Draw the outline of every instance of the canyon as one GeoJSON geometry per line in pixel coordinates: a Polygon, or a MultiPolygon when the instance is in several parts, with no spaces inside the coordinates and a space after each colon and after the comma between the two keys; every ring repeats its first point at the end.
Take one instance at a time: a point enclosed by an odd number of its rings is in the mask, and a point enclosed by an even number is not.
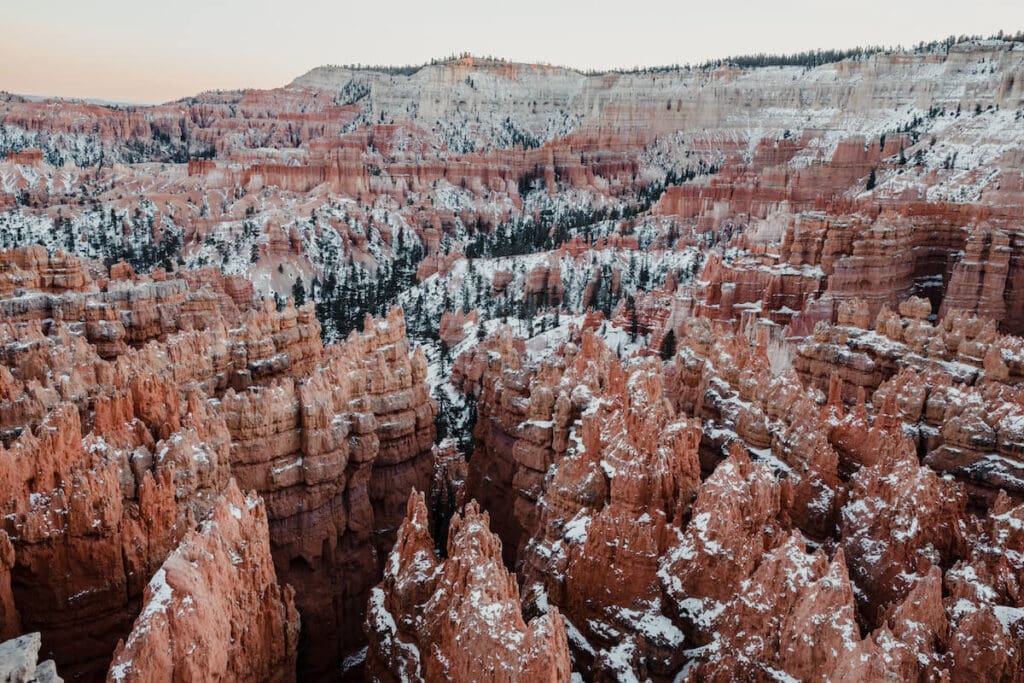
{"type": "Polygon", "coordinates": [[[190,680],[299,681],[1023,680],[1024,635],[1024,40],[959,39],[796,64],[786,60],[599,73],[462,56],[411,69],[320,67],[275,90],[216,91],[147,108],[0,95],[0,664],[9,680],[154,681],[190,680]]]}

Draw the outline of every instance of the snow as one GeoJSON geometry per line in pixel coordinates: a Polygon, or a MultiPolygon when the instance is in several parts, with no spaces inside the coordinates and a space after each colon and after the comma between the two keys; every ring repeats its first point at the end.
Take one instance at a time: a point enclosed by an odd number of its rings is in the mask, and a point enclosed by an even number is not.
{"type": "Polygon", "coordinates": [[[761,449],[748,447],[748,449],[756,458],[756,459],[765,463],[774,469],[788,474],[792,474],[792,468],[774,455],[771,448],[765,448],[761,449]]]}
{"type": "Polygon", "coordinates": [[[109,674],[112,680],[116,682],[124,681],[127,674],[133,670],[133,660],[129,659],[128,661],[122,662],[111,667],[109,674]]]}
{"type": "Polygon", "coordinates": [[[271,470],[273,475],[277,476],[294,469],[302,467],[304,462],[303,458],[300,456],[287,463],[274,468],[271,470]]]}
{"type": "Polygon", "coordinates": [[[150,598],[143,609],[138,619],[144,623],[154,615],[166,612],[166,610],[173,596],[173,590],[167,582],[165,569],[162,566],[154,575],[149,582],[148,587],[150,594],[150,598]]]}
{"type": "Polygon", "coordinates": [[[368,646],[361,647],[361,649],[354,653],[350,654],[343,659],[341,666],[341,672],[343,675],[363,665],[366,659],[368,651],[368,646]]]}
{"type": "Polygon", "coordinates": [[[772,678],[770,679],[779,683],[801,683],[801,679],[795,677],[781,670],[762,664],[763,670],[772,678]]]}
{"type": "Polygon", "coordinates": [[[192,455],[196,463],[202,465],[208,465],[210,461],[208,454],[203,445],[196,444],[193,448],[192,455]]]}
{"type": "Polygon", "coordinates": [[[563,615],[563,619],[565,624],[567,636],[571,645],[589,655],[593,656],[596,652],[594,648],[578,629],[568,618],[563,615]]]}
{"type": "Polygon", "coordinates": [[[954,617],[959,619],[966,614],[976,612],[978,609],[975,603],[961,597],[953,606],[951,610],[954,617]]]}
{"type": "MultiPolygon", "coordinates": [[[[130,646],[143,634],[149,630],[151,620],[158,615],[165,615],[173,597],[173,590],[167,582],[166,570],[161,566],[150,580],[148,586],[149,599],[145,604],[135,623],[126,645],[130,646]]],[[[115,676],[115,680],[121,680],[126,673],[131,670],[131,661],[122,664],[120,671],[121,679],[115,676]]]]}
{"type": "MultiPolygon", "coordinates": [[[[906,542],[916,537],[920,530],[919,521],[917,515],[912,515],[910,521],[908,528],[896,528],[893,532],[893,537],[900,542],[906,542]]],[[[901,515],[897,520],[899,522],[904,522],[907,520],[901,515]]]]}
{"type": "Polygon", "coordinates": [[[1014,631],[1013,627],[1024,618],[1024,608],[999,605],[994,605],[992,609],[1002,626],[1004,632],[1008,635],[1013,635],[1014,631]]]}
{"type": "Polygon", "coordinates": [[[567,542],[580,544],[585,543],[592,518],[585,510],[581,510],[565,527],[563,537],[567,542]]]}
{"type": "Polygon", "coordinates": [[[605,660],[611,672],[619,683],[640,683],[633,669],[632,662],[636,652],[635,642],[630,638],[622,641],[610,649],[602,651],[605,656],[605,660]]]}
{"type": "Polygon", "coordinates": [[[393,617],[385,606],[385,595],[383,589],[376,586],[371,589],[367,615],[373,620],[375,630],[386,643],[390,642],[394,646],[396,654],[402,658],[403,662],[408,662],[415,667],[413,676],[409,681],[416,681],[422,679],[421,656],[418,647],[399,638],[397,625],[393,617]]]}
{"type": "Polygon", "coordinates": [[[707,600],[707,601],[691,597],[680,601],[678,605],[679,609],[681,615],[686,616],[698,626],[702,628],[707,628],[713,625],[718,618],[724,613],[728,605],[720,602],[707,600]]]}
{"type": "Polygon", "coordinates": [[[624,608],[619,609],[618,613],[625,623],[629,624],[647,640],[659,647],[678,648],[682,647],[685,637],[681,630],[676,627],[669,618],[660,613],[660,603],[644,611],[632,610],[624,608]]]}
{"type": "Polygon", "coordinates": [[[708,524],[712,514],[708,512],[703,512],[696,515],[695,514],[686,530],[695,532],[697,537],[701,542],[704,552],[708,554],[717,554],[723,551],[722,546],[716,541],[709,539],[707,535],[708,531],[708,524]]]}

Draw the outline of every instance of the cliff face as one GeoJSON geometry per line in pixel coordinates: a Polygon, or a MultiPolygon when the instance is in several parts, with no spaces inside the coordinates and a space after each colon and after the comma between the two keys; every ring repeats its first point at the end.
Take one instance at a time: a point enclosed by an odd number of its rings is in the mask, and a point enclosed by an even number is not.
{"type": "MultiPolygon", "coordinates": [[[[192,644],[207,650],[232,634],[254,596],[277,594],[285,617],[267,619],[249,646],[258,650],[271,641],[289,649],[246,664],[241,654],[192,673],[260,679],[294,676],[298,632],[293,603],[315,624],[300,647],[304,670],[329,668],[362,641],[360,624],[369,589],[381,572],[379,559],[394,537],[409,489],[428,487],[431,480],[434,406],[426,390],[423,352],[410,353],[401,310],[374,321],[339,347],[323,345],[311,307],[275,309],[227,293],[240,291],[216,275],[197,283],[167,276],[137,277],[129,270],[115,269],[122,278],[59,293],[35,293],[4,301],[5,306],[32,301],[0,328],[2,405],[0,419],[4,529],[0,536],[0,624],[5,635],[41,630],[43,647],[65,674],[93,678],[106,669],[116,641],[125,639],[149,595],[144,592],[175,546],[194,554],[220,543],[214,568],[182,581],[211,596],[223,594],[230,618],[192,644]],[[208,520],[231,494],[230,477],[266,500],[253,522],[223,538],[208,520]],[[253,584],[231,585],[232,562],[221,562],[239,543],[274,560],[269,575],[263,557],[253,584]],[[298,595],[284,599],[277,579],[295,586],[298,595]]],[[[135,661],[134,675],[147,681],[174,664],[144,652],[165,653],[207,627],[201,622],[148,631],[141,651],[121,657],[135,661]]],[[[53,260],[30,258],[31,252],[9,256],[40,273],[52,268],[53,260]]],[[[82,263],[69,256],[68,263],[82,271],[82,263]]]]}
{"type": "Polygon", "coordinates": [[[9,538],[5,532],[0,532],[0,638],[12,638],[21,632],[20,622],[11,587],[11,570],[14,566],[14,548],[9,538]]]}
{"type": "Polygon", "coordinates": [[[271,556],[265,508],[259,498],[243,496],[232,481],[200,529],[189,531],[147,583],[140,613],[126,639],[118,645],[107,678],[110,682],[190,679],[256,681],[294,681],[299,624],[292,587],[278,585],[271,556]]]}
{"type": "Polygon", "coordinates": [[[232,438],[232,470],[243,486],[261,492],[267,500],[271,535],[281,578],[297,588],[297,603],[306,620],[319,626],[305,634],[300,662],[319,671],[348,654],[361,639],[361,616],[369,591],[380,570],[380,561],[392,544],[408,491],[428,488],[433,474],[431,451],[434,439],[434,407],[424,383],[426,368],[422,352],[410,354],[401,312],[396,309],[384,320],[367,320],[365,333],[354,333],[341,348],[329,349],[325,364],[302,380],[288,377],[260,389],[226,393],[221,402],[232,438]]]}

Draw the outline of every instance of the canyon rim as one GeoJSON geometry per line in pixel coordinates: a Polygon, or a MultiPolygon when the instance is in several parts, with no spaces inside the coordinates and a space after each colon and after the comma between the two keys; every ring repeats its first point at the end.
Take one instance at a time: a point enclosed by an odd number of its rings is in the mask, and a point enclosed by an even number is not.
{"type": "Polygon", "coordinates": [[[0,93],[0,679],[15,681],[979,681],[1024,681],[1024,33],[888,47],[753,55],[692,65],[592,71],[461,54],[415,67],[320,66],[279,88],[211,91],[149,107],[0,93]]]}

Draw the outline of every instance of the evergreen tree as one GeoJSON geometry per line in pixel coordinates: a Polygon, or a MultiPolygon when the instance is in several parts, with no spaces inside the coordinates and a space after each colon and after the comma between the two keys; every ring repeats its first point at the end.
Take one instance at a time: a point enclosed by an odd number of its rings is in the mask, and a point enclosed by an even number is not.
{"type": "Polygon", "coordinates": [[[296,279],[292,287],[292,295],[296,307],[303,305],[306,300],[306,290],[301,276],[296,278],[296,279]]]}
{"type": "Polygon", "coordinates": [[[666,361],[670,360],[675,356],[676,350],[676,340],[674,331],[670,329],[663,338],[660,348],[660,354],[662,359],[666,361]]]}
{"type": "Polygon", "coordinates": [[[629,329],[631,341],[635,343],[638,333],[638,320],[635,301],[634,297],[631,295],[627,295],[625,304],[629,319],[630,329],[629,329]]]}

